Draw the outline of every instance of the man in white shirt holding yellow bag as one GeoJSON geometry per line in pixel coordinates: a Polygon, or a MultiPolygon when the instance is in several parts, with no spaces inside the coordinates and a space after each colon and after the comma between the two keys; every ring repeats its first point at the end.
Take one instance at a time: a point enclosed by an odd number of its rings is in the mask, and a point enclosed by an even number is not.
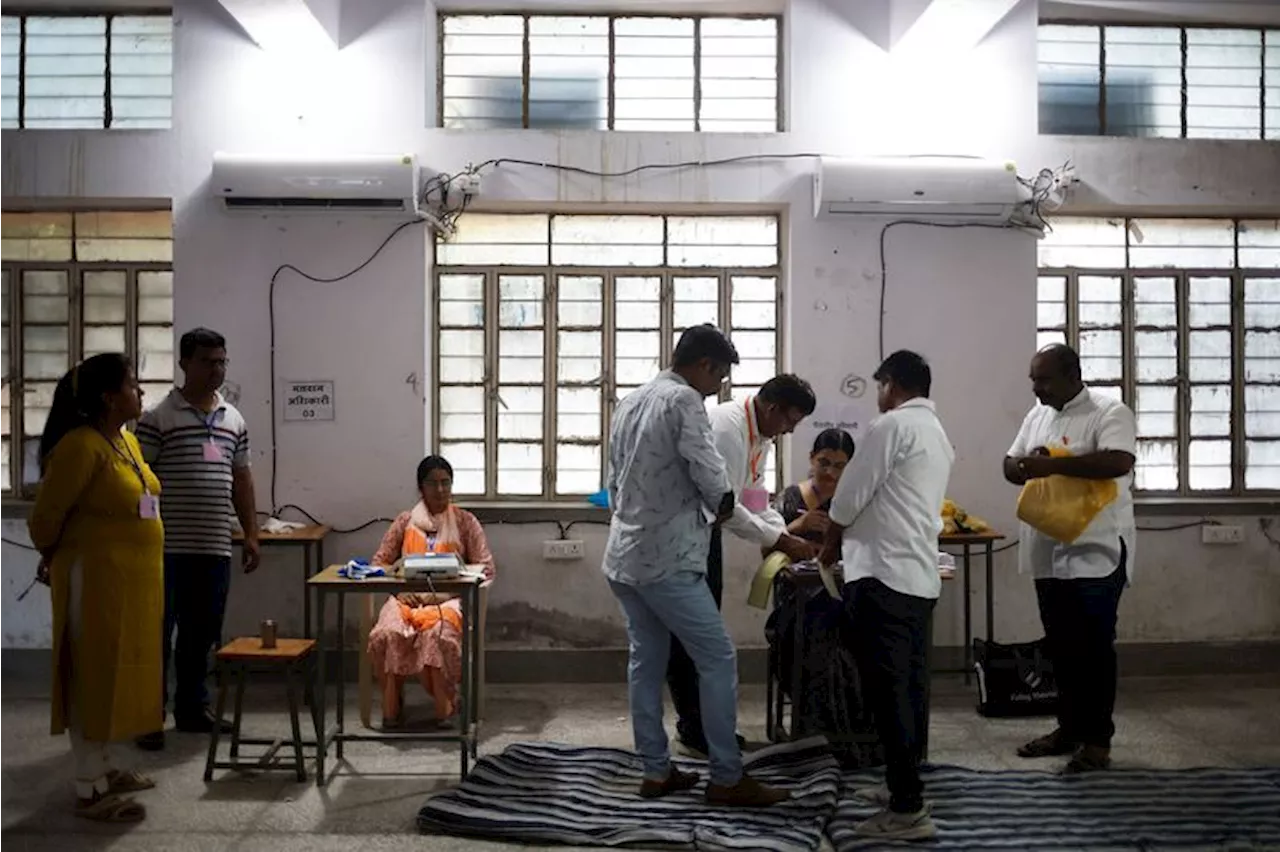
{"type": "Polygon", "coordinates": [[[1135,414],[1121,402],[1084,385],[1078,352],[1057,343],[1040,350],[1031,361],[1030,376],[1038,403],[1028,414],[1003,463],[1004,476],[1011,484],[1052,492],[1041,480],[1056,475],[1092,483],[1083,490],[1080,482],[1061,484],[1081,495],[1077,505],[1041,506],[1041,513],[1077,514],[1083,532],[1068,534],[1069,542],[1051,536],[1024,520],[1033,516],[1029,492],[1020,503],[1019,572],[1032,571],[1047,645],[1059,691],[1058,728],[1018,748],[1021,757],[1071,756],[1064,771],[1072,774],[1109,768],[1117,678],[1115,643],[1118,603],[1133,572],[1135,525],[1131,490],[1136,450],[1135,414]],[[1089,497],[1110,497],[1113,482],[1115,497],[1099,509],[1088,507],[1089,497]]]}

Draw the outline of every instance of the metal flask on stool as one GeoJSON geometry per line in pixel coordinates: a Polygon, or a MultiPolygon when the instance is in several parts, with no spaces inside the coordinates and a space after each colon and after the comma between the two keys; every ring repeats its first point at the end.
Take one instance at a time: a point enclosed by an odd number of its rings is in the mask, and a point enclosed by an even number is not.
{"type": "Polygon", "coordinates": [[[277,646],[277,625],[275,621],[267,619],[261,623],[261,645],[263,649],[275,649],[277,646]]]}

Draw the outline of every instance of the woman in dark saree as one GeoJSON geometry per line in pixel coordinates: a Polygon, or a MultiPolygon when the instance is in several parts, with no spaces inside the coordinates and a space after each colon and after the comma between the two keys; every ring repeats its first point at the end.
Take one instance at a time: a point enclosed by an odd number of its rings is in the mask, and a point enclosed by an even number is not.
{"type": "MultiPolygon", "coordinates": [[[[882,765],[883,755],[870,714],[863,701],[852,648],[845,634],[845,607],[820,586],[806,586],[801,592],[791,583],[775,583],[776,606],[766,626],[766,635],[776,660],[781,689],[789,695],[793,691],[796,620],[800,608],[797,594],[805,594],[801,690],[801,713],[793,714],[792,739],[821,733],[832,743],[834,754],[845,769],[882,765]]],[[[839,479],[856,449],[852,436],[840,429],[826,429],[817,436],[810,455],[810,476],[804,481],[787,487],[777,500],[776,507],[788,525],[788,532],[815,542],[821,542],[829,522],[827,513],[839,479]]]]}

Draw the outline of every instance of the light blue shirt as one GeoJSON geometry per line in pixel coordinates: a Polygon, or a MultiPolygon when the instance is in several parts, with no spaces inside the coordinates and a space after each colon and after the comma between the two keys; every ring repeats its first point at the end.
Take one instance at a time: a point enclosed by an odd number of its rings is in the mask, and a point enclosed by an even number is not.
{"type": "Polygon", "coordinates": [[[617,406],[612,421],[607,486],[613,513],[602,570],[613,581],[633,585],[647,584],[681,571],[705,572],[710,540],[711,520],[725,492],[732,491],[723,461],[716,447],[702,396],[676,373],[664,370],[652,381],[625,397],[617,406]]]}

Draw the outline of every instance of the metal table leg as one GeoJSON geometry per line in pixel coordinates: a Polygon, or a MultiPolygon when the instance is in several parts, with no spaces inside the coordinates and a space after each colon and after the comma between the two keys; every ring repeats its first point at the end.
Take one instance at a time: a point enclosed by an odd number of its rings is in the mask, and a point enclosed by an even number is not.
{"type": "Polygon", "coordinates": [[[337,661],[337,701],[335,709],[336,737],[336,758],[340,763],[344,758],[344,743],[345,727],[344,723],[345,703],[345,593],[340,589],[337,595],[337,623],[336,627],[337,635],[336,647],[338,652],[337,661]]]}
{"type": "Polygon", "coordinates": [[[473,650],[472,634],[476,613],[471,586],[462,594],[463,614],[462,646],[461,650],[462,666],[462,687],[460,691],[460,716],[459,721],[461,738],[459,743],[460,755],[460,777],[465,778],[468,772],[469,750],[470,746],[468,740],[471,730],[471,702],[472,672],[473,668],[471,656],[473,650]]]}
{"type": "Polygon", "coordinates": [[[328,692],[326,654],[324,643],[325,605],[325,592],[317,587],[314,591],[316,598],[317,617],[316,631],[318,656],[317,661],[318,672],[316,689],[313,695],[313,711],[318,731],[316,757],[317,786],[322,787],[326,785],[327,779],[325,765],[329,743],[328,732],[326,728],[325,709],[328,692]]]}
{"type": "MultiPolygon", "coordinates": [[[[303,547],[303,589],[307,588],[306,584],[310,578],[312,569],[311,552],[311,545],[308,541],[303,547]]],[[[312,622],[311,603],[309,594],[304,594],[304,626],[304,638],[312,639],[312,622]]]]}
{"type": "Polygon", "coordinates": [[[993,542],[987,541],[985,545],[986,599],[986,638],[988,642],[994,641],[994,595],[993,572],[993,542]]]}
{"type": "Polygon", "coordinates": [[[965,542],[962,546],[962,562],[964,593],[964,646],[963,650],[964,670],[964,679],[966,686],[971,682],[972,659],[972,638],[971,591],[972,578],[971,551],[969,543],[965,542]]]}

